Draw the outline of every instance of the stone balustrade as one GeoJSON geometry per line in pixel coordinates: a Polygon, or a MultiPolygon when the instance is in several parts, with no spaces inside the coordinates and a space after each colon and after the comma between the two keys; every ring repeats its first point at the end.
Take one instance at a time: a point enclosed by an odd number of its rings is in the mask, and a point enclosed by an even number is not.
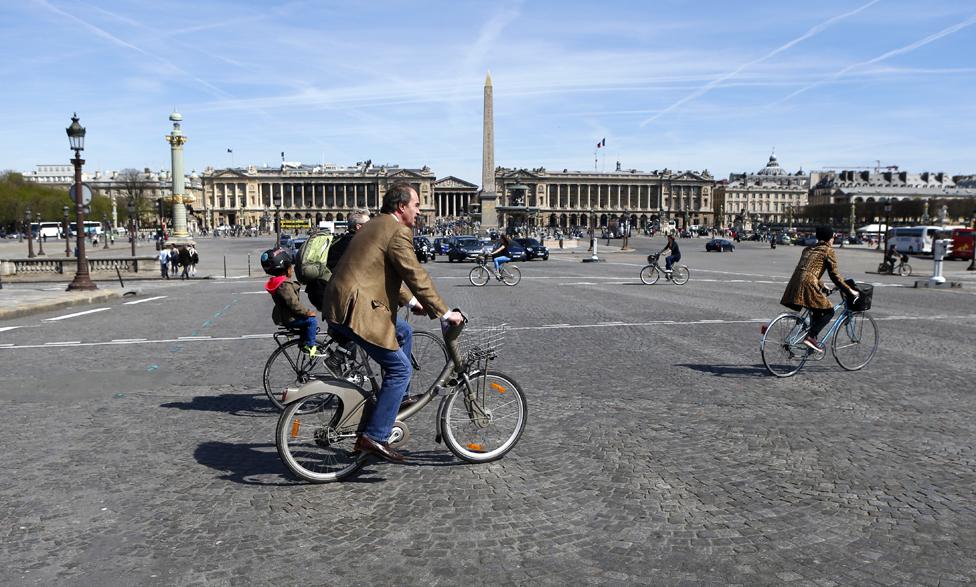
{"type": "MultiPolygon", "coordinates": [[[[20,276],[25,277],[58,274],[73,274],[77,267],[77,259],[67,257],[63,258],[45,257],[30,259],[31,258],[0,259],[0,275],[7,276],[20,276]]],[[[135,257],[101,257],[87,258],[89,272],[93,274],[105,272],[115,273],[117,269],[125,274],[142,273],[154,271],[158,265],[158,259],[154,256],[139,256],[135,257]]]]}

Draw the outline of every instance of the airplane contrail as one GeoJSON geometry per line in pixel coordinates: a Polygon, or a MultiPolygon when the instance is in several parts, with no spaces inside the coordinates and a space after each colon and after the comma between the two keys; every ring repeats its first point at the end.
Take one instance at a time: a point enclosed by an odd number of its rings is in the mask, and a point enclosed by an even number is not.
{"type": "Polygon", "coordinates": [[[976,13],[965,20],[903,47],[889,51],[869,60],[849,65],[838,71],[822,79],[795,91],[780,100],[775,102],[770,106],[779,105],[809,90],[839,78],[854,69],[871,65],[895,56],[905,54],[959,31],[976,23],[976,13]]]}
{"type": "Polygon", "coordinates": [[[802,35],[777,48],[763,56],[742,65],[734,70],[715,79],[640,123],[641,128],[688,102],[701,96],[723,82],[737,75],[747,68],[763,62],[789,49],[797,44],[818,34],[838,21],[851,17],[881,1],[879,0],[871,0],[871,1],[851,11],[833,17],[813,27],[802,35]]]}

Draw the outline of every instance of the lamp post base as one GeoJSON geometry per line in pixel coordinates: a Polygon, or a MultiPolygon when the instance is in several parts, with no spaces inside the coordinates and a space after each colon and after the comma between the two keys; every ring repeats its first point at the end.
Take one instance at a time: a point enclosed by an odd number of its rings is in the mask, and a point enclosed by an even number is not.
{"type": "Polygon", "coordinates": [[[96,290],[97,288],[96,284],[92,281],[88,275],[76,275],[72,282],[69,283],[67,287],[67,291],[85,291],[96,290]]]}
{"type": "Polygon", "coordinates": [[[589,258],[584,258],[581,260],[583,263],[587,263],[602,262],[603,260],[594,255],[595,256],[587,257],[589,258]]]}

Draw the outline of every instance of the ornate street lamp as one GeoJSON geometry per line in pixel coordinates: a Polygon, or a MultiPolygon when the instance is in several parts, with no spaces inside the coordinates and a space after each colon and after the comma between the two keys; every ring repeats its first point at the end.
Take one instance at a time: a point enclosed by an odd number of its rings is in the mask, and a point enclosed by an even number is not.
{"type": "Polygon", "coordinates": [[[41,232],[41,214],[37,212],[36,216],[36,220],[38,225],[38,242],[39,248],[37,256],[45,256],[45,253],[43,249],[43,245],[44,237],[41,232]]]}
{"type": "Polygon", "coordinates": [[[31,222],[32,218],[31,209],[28,207],[25,212],[25,219],[24,223],[26,227],[28,243],[28,258],[36,258],[33,247],[33,242],[31,222]]]}
{"type": "Polygon", "coordinates": [[[93,290],[98,288],[91,280],[86,256],[84,226],[84,209],[82,177],[82,167],[84,160],[80,158],[80,153],[84,148],[84,141],[87,130],[79,124],[79,119],[75,113],[72,118],[72,123],[66,130],[69,140],[70,147],[76,154],[71,161],[74,165],[75,177],[75,201],[78,255],[77,260],[77,270],[73,280],[68,286],[67,290],[93,290]]]}
{"type": "Polygon", "coordinates": [[[275,247],[280,246],[281,229],[280,216],[280,210],[282,203],[282,196],[280,192],[273,192],[272,197],[272,202],[275,208],[275,228],[276,236],[275,247]]]}
{"type": "MultiPolygon", "coordinates": [[[[890,218],[892,207],[890,200],[886,200],[884,205],[885,219],[884,248],[885,253],[888,248],[888,236],[890,232],[890,218]]],[[[879,250],[881,247],[881,239],[880,233],[879,235],[879,239],[878,248],[879,250]]],[[[880,226],[879,226],[879,234],[880,231],[880,226]]]]}
{"type": "Polygon", "coordinates": [[[127,208],[129,219],[129,237],[131,248],[131,254],[134,259],[136,253],[135,249],[136,245],[136,233],[135,216],[136,208],[134,203],[131,201],[127,203],[127,208]]]}
{"type": "Polygon", "coordinates": [[[69,217],[69,208],[66,204],[63,208],[63,231],[65,242],[65,256],[70,258],[70,240],[69,217]]]}
{"type": "Polygon", "coordinates": [[[599,262],[600,260],[597,254],[598,243],[598,239],[595,232],[595,210],[591,207],[589,211],[590,217],[589,227],[591,232],[592,255],[588,258],[583,258],[581,262],[599,262]]]}

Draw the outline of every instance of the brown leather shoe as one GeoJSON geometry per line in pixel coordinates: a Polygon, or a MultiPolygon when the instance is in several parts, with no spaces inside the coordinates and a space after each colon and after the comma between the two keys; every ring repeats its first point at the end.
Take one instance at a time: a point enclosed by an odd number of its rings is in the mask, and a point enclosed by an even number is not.
{"type": "Polygon", "coordinates": [[[419,402],[422,396],[423,395],[411,395],[405,397],[401,402],[399,410],[403,410],[419,402]]]}
{"type": "Polygon", "coordinates": [[[393,463],[403,463],[405,459],[402,454],[392,447],[387,443],[378,443],[364,434],[358,437],[354,447],[354,451],[368,453],[376,456],[393,463]]]}

